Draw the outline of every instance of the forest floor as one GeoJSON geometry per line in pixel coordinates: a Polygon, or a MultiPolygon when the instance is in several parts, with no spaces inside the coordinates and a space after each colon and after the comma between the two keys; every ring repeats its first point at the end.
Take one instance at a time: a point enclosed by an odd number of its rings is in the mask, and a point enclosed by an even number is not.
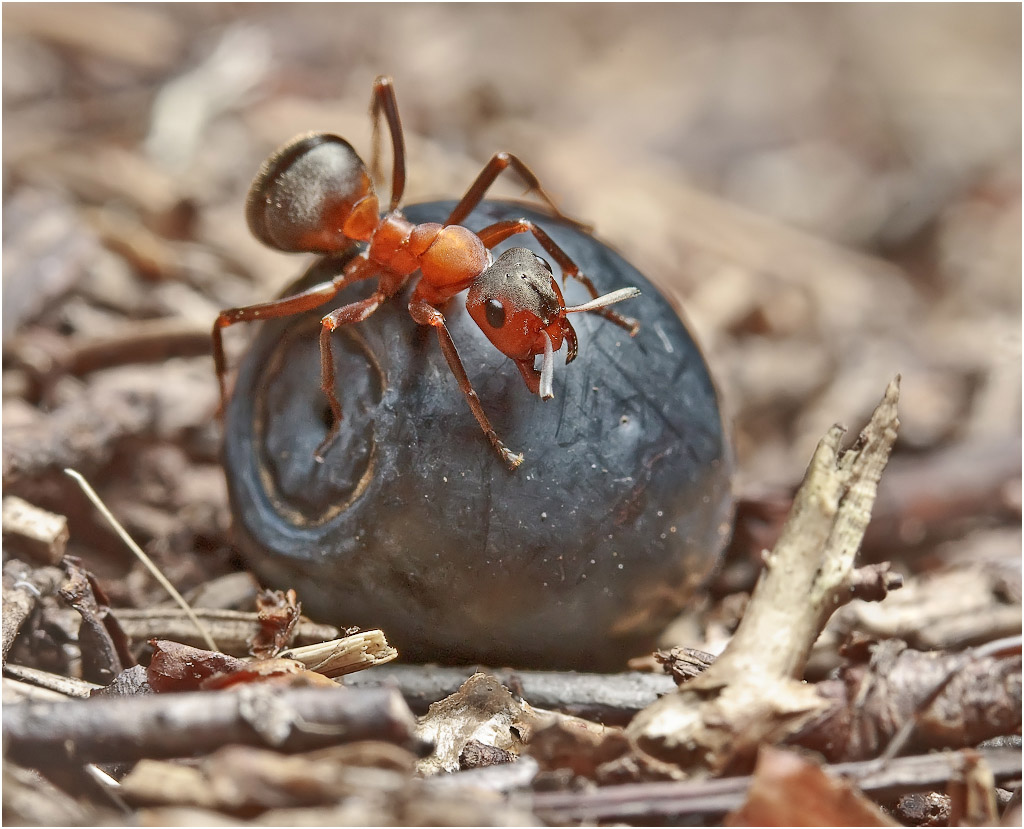
{"type": "MultiPolygon", "coordinates": [[[[833,616],[799,679],[835,683],[839,667],[892,678],[900,649],[932,653],[937,679],[899,710],[921,725],[934,693],[976,693],[947,687],[955,670],[1000,682],[960,707],[991,705],[989,727],[962,725],[915,748],[961,748],[1020,733],[1020,649],[1021,615],[1021,8],[1012,5],[798,6],[309,4],[300,6],[16,4],[3,7],[3,319],[4,703],[86,696],[117,665],[153,658],[147,638],[199,643],[173,609],[154,575],[134,557],[64,469],[79,471],[165,576],[196,608],[249,613],[216,623],[244,657],[255,625],[256,587],[232,539],[209,330],[219,310],[275,297],[306,261],[262,248],[246,230],[242,204],[253,173],[272,148],[312,128],[336,132],[368,151],[370,84],[379,73],[394,76],[408,151],[407,203],[459,196],[494,151],[509,150],[526,160],[568,214],[587,222],[681,308],[714,374],[736,455],[737,530],[717,578],[663,637],[663,645],[719,655],[733,634],[818,443],[836,421],[861,430],[894,377],[900,375],[899,432],[861,549],[860,566],[889,562],[904,584],[883,602],[852,601],[833,616]]],[[[634,668],[595,691],[564,690],[567,675],[501,674],[479,701],[465,689],[418,723],[395,712],[391,696],[365,697],[364,733],[340,710],[335,722],[370,741],[296,744],[293,755],[242,747],[229,722],[188,761],[149,733],[150,746],[52,764],[27,750],[4,762],[4,820],[13,824],[428,823],[635,822],[782,820],[781,805],[755,801],[747,764],[726,769],[719,789],[672,758],[626,764],[620,727],[672,684],[651,656],[638,653],[634,668]],[[529,740],[539,726],[522,702],[606,723],[591,739],[529,740]],[[489,705],[519,729],[514,745],[481,744],[468,724],[489,705]],[[506,768],[493,784],[432,772],[494,764],[506,768]],[[435,762],[419,756],[444,730],[457,745],[435,762]],[[656,780],[692,786],[663,795],[627,788],[656,780]],[[656,683],[607,702],[642,672],[656,683]]],[[[929,767],[912,786],[859,767],[848,774],[883,812],[839,812],[849,822],[894,819],[911,826],[1019,818],[1019,741],[1016,767],[990,747],[969,762],[993,766],[998,788],[957,766],[929,767]]],[[[355,685],[372,687],[374,671],[403,687],[415,713],[456,690],[467,675],[404,665],[368,668],[355,685]]],[[[292,618],[287,594],[264,611],[266,635],[312,645],[345,632],[292,618]]],[[[761,786],[773,770],[829,801],[840,796],[791,758],[764,754],[761,786]]],[[[885,750],[898,721],[867,751],[827,756],[830,763],[865,761],[885,750]]],[[[236,362],[251,335],[232,331],[227,346],[236,362]]],[[[493,194],[522,196],[511,176],[493,194]]],[[[670,668],[698,658],[664,651],[670,668]]],[[[171,673],[193,657],[168,652],[171,673]]]]}

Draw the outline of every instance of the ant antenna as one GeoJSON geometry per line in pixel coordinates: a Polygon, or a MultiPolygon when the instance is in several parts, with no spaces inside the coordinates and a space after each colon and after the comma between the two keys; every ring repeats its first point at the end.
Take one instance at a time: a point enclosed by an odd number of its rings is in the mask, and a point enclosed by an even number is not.
{"type": "MultiPolygon", "coordinates": [[[[544,350],[537,394],[542,399],[550,399],[554,397],[553,391],[554,355],[553,347],[547,331],[541,330],[540,333],[543,339],[544,350]]],[[[634,287],[626,287],[596,298],[577,306],[565,307],[565,313],[595,311],[616,303],[640,295],[640,290],[634,287]]]]}
{"type": "Polygon", "coordinates": [[[565,313],[570,313],[594,311],[633,297],[640,295],[640,290],[632,286],[614,291],[577,306],[565,307],[565,313]]]}

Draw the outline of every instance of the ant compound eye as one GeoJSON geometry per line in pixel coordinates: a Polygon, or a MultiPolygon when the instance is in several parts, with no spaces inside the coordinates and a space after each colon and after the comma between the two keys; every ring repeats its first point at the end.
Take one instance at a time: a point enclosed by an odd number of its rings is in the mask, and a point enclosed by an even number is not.
{"type": "Polygon", "coordinates": [[[540,256],[535,254],[537,259],[549,273],[553,273],[552,268],[549,262],[544,258],[540,256]]]}
{"type": "Polygon", "coordinates": [[[495,299],[491,299],[486,302],[485,309],[485,314],[488,324],[493,328],[501,328],[505,325],[506,319],[506,314],[505,309],[501,302],[495,299]]]}

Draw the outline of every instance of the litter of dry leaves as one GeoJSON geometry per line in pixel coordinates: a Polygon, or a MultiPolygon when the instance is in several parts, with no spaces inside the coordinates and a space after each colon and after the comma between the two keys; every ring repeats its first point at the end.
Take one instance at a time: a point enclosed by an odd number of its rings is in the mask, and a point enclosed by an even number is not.
{"type": "MultiPolygon", "coordinates": [[[[4,175],[3,386],[3,822],[12,825],[1019,825],[1021,812],[1021,320],[1020,7],[1010,6],[602,6],[333,5],[287,6],[14,4],[3,7],[4,175]],[[636,654],[632,671],[607,675],[404,664],[383,630],[340,629],[303,615],[303,595],[259,586],[233,547],[208,331],[219,310],[272,297],[302,267],[260,247],[246,233],[241,206],[251,175],[268,151],[292,134],[325,127],[369,147],[368,88],[381,72],[400,85],[410,171],[407,202],[458,195],[495,150],[525,157],[571,214],[589,222],[683,309],[716,377],[735,445],[737,514],[732,544],[708,589],[666,630],[657,654],[636,654]],[[78,471],[152,564],[144,564],[66,470],[78,471]],[[184,597],[172,600],[154,570],[184,597]]],[[[227,341],[234,359],[246,345],[242,333],[227,341]]]]}

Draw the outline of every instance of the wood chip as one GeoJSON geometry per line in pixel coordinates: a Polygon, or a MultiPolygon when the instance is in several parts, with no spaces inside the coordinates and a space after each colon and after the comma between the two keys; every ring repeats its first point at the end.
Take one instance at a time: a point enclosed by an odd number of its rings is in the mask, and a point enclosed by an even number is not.
{"type": "Polygon", "coordinates": [[[361,632],[342,638],[285,651],[280,654],[281,658],[297,660],[311,670],[329,677],[338,677],[392,661],[398,657],[398,651],[389,645],[382,631],[378,630],[370,630],[361,632]]]}
{"type": "Polygon", "coordinates": [[[39,563],[54,565],[59,563],[66,550],[69,534],[66,517],[43,510],[16,496],[6,496],[2,502],[2,531],[5,550],[13,548],[30,556],[39,563]]]}

